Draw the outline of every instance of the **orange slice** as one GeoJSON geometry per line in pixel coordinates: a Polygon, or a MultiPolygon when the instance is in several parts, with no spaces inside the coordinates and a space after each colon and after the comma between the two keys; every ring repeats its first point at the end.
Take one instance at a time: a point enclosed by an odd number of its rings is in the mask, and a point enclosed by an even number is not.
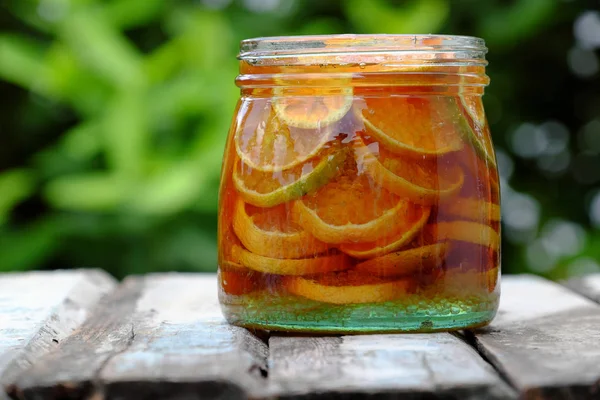
{"type": "Polygon", "coordinates": [[[339,168],[345,160],[347,151],[341,150],[327,155],[319,159],[314,159],[285,171],[273,172],[266,172],[255,170],[238,160],[234,166],[233,179],[234,185],[246,202],[259,207],[272,207],[301,197],[316,190],[327,183],[331,178],[337,174],[339,168]]]}
{"type": "Polygon", "coordinates": [[[326,303],[337,304],[350,304],[383,302],[393,300],[405,296],[411,286],[409,280],[397,280],[391,281],[371,276],[360,274],[353,270],[336,273],[327,274],[314,279],[300,277],[288,278],[285,283],[286,289],[291,293],[317,301],[326,303]]]}
{"type": "Polygon", "coordinates": [[[355,270],[360,273],[371,274],[381,277],[390,277],[408,275],[421,269],[427,269],[440,266],[444,260],[445,255],[450,247],[449,243],[445,242],[431,245],[423,246],[402,251],[395,252],[360,263],[356,265],[355,270]]]}
{"type": "Polygon", "coordinates": [[[361,110],[360,115],[365,125],[366,133],[377,140],[390,151],[398,154],[416,157],[437,156],[460,150],[463,146],[463,137],[470,128],[467,122],[462,116],[454,98],[443,96],[412,97],[398,96],[383,97],[365,98],[365,107],[361,110]]]}
{"type": "Polygon", "coordinates": [[[425,235],[432,237],[434,241],[441,242],[439,241],[453,240],[462,241],[488,247],[494,250],[499,250],[500,246],[500,239],[499,235],[494,229],[487,225],[469,221],[454,221],[452,222],[438,222],[425,227],[425,235]]]}
{"type": "Polygon", "coordinates": [[[299,165],[318,154],[319,152],[332,137],[334,130],[331,124],[319,126],[313,129],[305,129],[288,125],[272,107],[270,102],[265,103],[255,102],[235,134],[235,145],[238,156],[247,165],[258,171],[279,171],[299,165]]]}
{"type": "Polygon", "coordinates": [[[373,242],[357,243],[347,243],[341,244],[338,248],[343,252],[355,258],[362,259],[376,257],[389,253],[398,249],[409,243],[421,230],[424,226],[430,214],[430,209],[427,207],[421,207],[414,205],[409,205],[402,214],[398,216],[396,223],[399,230],[395,235],[382,234],[380,238],[373,242]]]}
{"type": "Polygon", "coordinates": [[[316,129],[324,127],[340,120],[350,109],[352,105],[352,98],[353,92],[352,87],[330,88],[329,89],[304,87],[298,90],[294,93],[281,87],[277,87],[274,91],[273,105],[278,117],[290,127],[309,129],[316,129]]]}
{"type": "Polygon", "coordinates": [[[348,269],[351,265],[349,257],[344,254],[323,256],[319,257],[299,259],[279,259],[258,255],[250,252],[238,246],[234,245],[232,249],[232,256],[234,261],[250,269],[261,272],[282,275],[310,275],[343,270],[348,269]]]}
{"type": "Polygon", "coordinates": [[[328,251],[328,245],[314,238],[291,220],[290,211],[286,206],[281,205],[268,209],[263,209],[245,204],[242,200],[238,200],[235,207],[233,222],[234,231],[245,247],[255,254],[273,258],[302,258],[328,251]]]}
{"type": "Polygon", "coordinates": [[[464,197],[458,197],[449,200],[445,203],[440,205],[440,212],[446,215],[465,219],[476,222],[485,223],[493,221],[500,221],[501,210],[499,205],[487,201],[474,198],[464,197]]]}
{"type": "Polygon", "coordinates": [[[435,204],[441,198],[446,198],[459,191],[464,181],[464,173],[458,165],[435,159],[423,159],[419,160],[409,159],[394,155],[375,142],[368,142],[358,136],[356,143],[356,153],[357,163],[362,166],[367,174],[371,176],[373,180],[395,194],[409,199],[416,203],[427,205],[435,204]]]}
{"type": "Polygon", "coordinates": [[[382,188],[372,184],[367,176],[357,174],[356,166],[346,162],[346,167],[337,177],[317,191],[295,202],[291,212],[295,221],[319,240],[328,243],[366,242],[375,241],[382,236],[383,231],[393,235],[405,227],[398,223],[404,213],[411,205],[408,201],[404,200],[382,188]]]}

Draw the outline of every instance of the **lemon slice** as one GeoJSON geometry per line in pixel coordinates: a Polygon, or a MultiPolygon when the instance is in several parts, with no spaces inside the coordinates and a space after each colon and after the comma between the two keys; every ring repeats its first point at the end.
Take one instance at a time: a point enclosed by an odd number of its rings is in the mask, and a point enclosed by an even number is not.
{"type": "Polygon", "coordinates": [[[307,129],[315,129],[324,127],[342,119],[352,107],[353,99],[353,89],[350,85],[351,79],[347,77],[343,79],[338,79],[328,87],[309,87],[310,82],[306,82],[302,87],[287,87],[292,81],[279,78],[276,81],[279,86],[274,89],[273,105],[278,117],[291,127],[307,129]]]}
{"type": "Polygon", "coordinates": [[[340,150],[321,158],[314,159],[289,170],[277,173],[258,171],[237,160],[234,166],[233,178],[234,186],[246,202],[259,207],[272,207],[296,199],[313,192],[325,184],[338,173],[339,166],[343,164],[348,151],[340,150]]]}
{"type": "Polygon", "coordinates": [[[318,125],[311,129],[300,128],[289,124],[275,110],[275,100],[266,103],[258,101],[253,101],[246,112],[234,136],[235,148],[240,159],[247,165],[258,171],[275,172],[285,170],[301,164],[318,154],[328,142],[332,140],[335,133],[334,124],[318,125]]]}

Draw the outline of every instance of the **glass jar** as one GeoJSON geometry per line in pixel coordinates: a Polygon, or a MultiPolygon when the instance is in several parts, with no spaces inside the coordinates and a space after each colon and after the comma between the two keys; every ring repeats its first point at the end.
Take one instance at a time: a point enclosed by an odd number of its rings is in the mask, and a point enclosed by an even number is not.
{"type": "Polygon", "coordinates": [[[346,332],[437,331],[483,326],[495,316],[499,299],[500,249],[500,192],[495,156],[481,99],[487,83],[484,40],[471,37],[435,35],[340,35],[332,36],[275,37],[246,40],[241,43],[240,74],[236,80],[241,92],[224,154],[219,207],[219,278],[221,307],[227,320],[234,325],[273,330],[342,333],[346,332]]]}

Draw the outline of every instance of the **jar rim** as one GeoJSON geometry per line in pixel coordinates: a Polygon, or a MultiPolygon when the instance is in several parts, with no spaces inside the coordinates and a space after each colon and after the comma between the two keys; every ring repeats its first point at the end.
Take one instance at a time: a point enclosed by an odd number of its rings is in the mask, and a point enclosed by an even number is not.
{"type": "Polygon", "coordinates": [[[451,53],[459,55],[465,53],[469,53],[469,58],[484,59],[487,52],[484,39],[472,36],[436,34],[338,34],[336,35],[307,35],[260,37],[245,39],[240,44],[239,59],[249,61],[256,58],[275,58],[298,57],[307,55],[320,56],[334,56],[342,54],[374,54],[391,53],[396,54],[420,52],[427,53],[451,53]]]}

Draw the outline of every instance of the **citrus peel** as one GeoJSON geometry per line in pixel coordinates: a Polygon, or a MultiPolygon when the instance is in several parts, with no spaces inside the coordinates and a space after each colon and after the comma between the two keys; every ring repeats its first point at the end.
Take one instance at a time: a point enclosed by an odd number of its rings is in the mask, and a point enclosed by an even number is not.
{"type": "Polygon", "coordinates": [[[370,274],[381,277],[391,277],[409,275],[421,269],[428,269],[437,267],[441,265],[449,248],[450,244],[445,242],[418,247],[391,253],[365,261],[356,265],[355,270],[365,274],[370,274]]]}
{"type": "Polygon", "coordinates": [[[500,221],[501,215],[501,210],[499,205],[497,204],[471,197],[458,197],[449,201],[445,204],[440,206],[444,214],[452,217],[456,217],[476,222],[485,223],[500,221]]]}
{"type": "Polygon", "coordinates": [[[327,303],[340,305],[345,304],[374,303],[389,301],[402,297],[406,294],[410,287],[410,282],[407,280],[394,280],[392,281],[380,279],[359,274],[356,271],[351,270],[338,273],[329,274],[312,279],[301,277],[295,277],[286,279],[285,286],[290,293],[317,301],[327,303]]]}
{"type": "Polygon", "coordinates": [[[280,205],[274,208],[268,209],[256,208],[246,205],[240,198],[236,203],[233,219],[233,227],[236,234],[245,247],[255,254],[273,258],[302,258],[328,251],[328,245],[318,240],[289,220],[287,207],[280,205]],[[249,215],[248,208],[253,212],[249,215]]]}
{"type": "Polygon", "coordinates": [[[285,88],[278,86],[274,90],[273,106],[277,116],[289,126],[298,128],[309,129],[315,129],[324,127],[340,120],[349,111],[352,106],[353,100],[353,92],[352,87],[318,88],[306,88],[296,89],[293,93],[285,88]]]}
{"type": "Polygon", "coordinates": [[[325,184],[337,174],[339,166],[343,163],[346,157],[347,151],[339,150],[313,160],[289,170],[277,173],[257,171],[237,160],[234,166],[233,177],[234,186],[247,203],[260,207],[272,207],[276,205],[297,199],[316,190],[325,184]]]}
{"type": "Polygon", "coordinates": [[[436,157],[462,149],[463,143],[464,130],[471,130],[467,122],[462,120],[459,109],[454,99],[444,96],[410,97],[402,96],[364,98],[365,108],[361,110],[359,114],[365,126],[366,134],[377,140],[391,152],[402,155],[416,157],[436,157]]]}
{"type": "Polygon", "coordinates": [[[408,205],[405,211],[398,217],[396,222],[398,230],[397,234],[391,235],[383,234],[375,241],[371,242],[349,243],[343,243],[338,246],[339,250],[355,258],[362,259],[377,257],[395,251],[407,244],[419,233],[426,223],[431,211],[428,207],[422,207],[414,205],[408,205]]]}
{"type": "MultiPolygon", "coordinates": [[[[292,211],[292,218],[314,236],[321,241],[328,243],[366,242],[375,241],[380,237],[383,230],[388,230],[393,234],[403,227],[396,222],[403,210],[411,204],[406,201],[395,199],[394,204],[386,208],[379,208],[377,216],[367,221],[353,222],[351,213],[345,206],[333,204],[315,208],[311,207],[303,200],[295,201],[292,211]],[[327,213],[345,213],[347,218],[337,219],[338,215],[334,214],[330,216],[323,215],[327,213]]],[[[349,207],[354,203],[353,199],[347,198],[349,207]]]]}
{"type": "Polygon", "coordinates": [[[318,154],[321,150],[332,138],[334,128],[333,124],[321,125],[313,129],[300,128],[288,125],[279,115],[270,102],[263,102],[255,101],[249,108],[244,122],[235,133],[234,142],[238,157],[248,166],[259,171],[270,172],[286,170],[303,163],[318,154]]]}
{"type": "Polygon", "coordinates": [[[464,221],[443,222],[438,222],[434,224],[427,225],[424,229],[425,235],[431,237],[435,241],[439,242],[449,240],[462,241],[479,245],[489,247],[493,250],[499,250],[500,246],[500,235],[490,226],[470,221],[464,221]]]}
{"type": "Polygon", "coordinates": [[[344,270],[351,267],[350,259],[344,254],[326,255],[312,258],[294,259],[279,259],[267,257],[252,253],[238,246],[232,246],[232,256],[234,261],[248,268],[259,272],[282,275],[311,275],[344,270]]]}
{"type": "Polygon", "coordinates": [[[426,205],[436,204],[439,199],[448,197],[459,191],[464,181],[464,174],[459,165],[439,164],[437,159],[428,160],[424,159],[418,161],[393,155],[375,142],[368,143],[359,137],[356,142],[356,150],[357,162],[364,167],[365,172],[376,182],[391,192],[399,196],[405,197],[416,203],[426,205]]]}

